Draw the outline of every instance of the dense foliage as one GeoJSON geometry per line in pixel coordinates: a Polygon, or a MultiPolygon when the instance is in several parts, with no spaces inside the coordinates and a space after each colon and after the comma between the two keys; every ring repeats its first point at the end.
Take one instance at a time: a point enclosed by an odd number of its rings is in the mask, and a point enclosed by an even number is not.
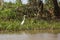
{"type": "MultiPolygon", "coordinates": [[[[21,3],[21,0],[20,2],[18,1],[20,0],[16,1],[16,3],[14,3],[8,2],[10,3],[4,2],[4,4],[2,5],[0,5],[0,30],[10,30],[8,31],[13,30],[11,31],[19,30],[23,29],[23,30],[27,29],[31,30],[29,29],[52,29],[50,28],[54,29],[58,28],[56,29],[60,28],[59,25],[60,27],[60,23],[55,21],[54,22],[55,18],[55,14],[54,9],[55,11],[53,1],[51,0],[46,0],[46,3],[41,2],[43,1],[30,0],[28,4],[26,4],[26,5],[21,3]],[[25,14],[26,16],[25,24],[22,26],[20,24],[23,19],[22,17],[24,16],[25,14]],[[53,19],[53,20],[52,22],[51,19],[53,19]],[[42,19],[43,19],[43,20],[42,21],[42,19]],[[56,23],[55,24],[55,22],[56,22],[56,23]]],[[[60,2],[59,5],[60,7],[60,2]]]]}

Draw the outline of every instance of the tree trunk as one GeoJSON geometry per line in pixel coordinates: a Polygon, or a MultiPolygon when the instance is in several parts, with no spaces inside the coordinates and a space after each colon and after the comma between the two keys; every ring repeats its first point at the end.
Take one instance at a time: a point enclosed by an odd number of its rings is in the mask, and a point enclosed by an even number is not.
{"type": "Polygon", "coordinates": [[[42,17],[43,11],[43,2],[40,0],[38,2],[39,10],[42,17]]]}
{"type": "Polygon", "coordinates": [[[60,18],[60,11],[57,0],[52,0],[54,5],[54,9],[55,15],[57,18],[60,18]]]}

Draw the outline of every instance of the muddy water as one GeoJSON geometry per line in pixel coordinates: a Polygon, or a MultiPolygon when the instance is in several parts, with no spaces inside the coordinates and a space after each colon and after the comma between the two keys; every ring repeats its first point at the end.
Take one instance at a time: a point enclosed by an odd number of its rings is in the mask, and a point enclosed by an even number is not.
{"type": "Polygon", "coordinates": [[[23,33],[19,34],[0,34],[0,40],[60,40],[60,34],[58,33],[59,34],[47,33],[40,33],[32,34],[23,33]]]}

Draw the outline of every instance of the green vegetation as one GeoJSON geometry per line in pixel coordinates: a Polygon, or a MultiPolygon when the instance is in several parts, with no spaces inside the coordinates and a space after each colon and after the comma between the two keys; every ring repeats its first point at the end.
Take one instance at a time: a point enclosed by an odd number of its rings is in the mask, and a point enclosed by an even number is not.
{"type": "Polygon", "coordinates": [[[15,31],[28,30],[51,30],[60,29],[60,21],[58,21],[59,19],[56,20],[55,17],[54,12],[54,8],[53,3],[51,6],[51,2],[52,0],[51,1],[49,0],[49,1],[48,0],[46,4],[42,3],[41,2],[42,5],[36,5],[37,3],[35,5],[35,1],[30,0],[32,1],[32,4],[23,5],[23,4],[18,2],[16,3],[15,4],[10,2],[11,3],[4,3],[4,5],[2,6],[0,6],[0,31],[15,31]],[[24,24],[22,25],[21,26],[21,21],[24,19],[22,18],[25,14],[26,15],[26,19],[24,24]],[[48,5],[49,3],[50,5],[48,5]],[[44,8],[43,6],[44,4],[44,8]],[[41,6],[41,8],[39,7],[41,6]],[[49,2],[50,1],[50,4],[49,2]],[[44,10],[43,11],[43,9],[44,9],[44,10]]]}
{"type": "Polygon", "coordinates": [[[21,21],[17,20],[4,21],[0,20],[0,31],[15,31],[28,30],[51,30],[60,29],[60,22],[54,21],[53,20],[51,21],[39,20],[30,19],[32,20],[28,19],[26,19],[24,25],[20,25],[21,23],[21,21]]]}

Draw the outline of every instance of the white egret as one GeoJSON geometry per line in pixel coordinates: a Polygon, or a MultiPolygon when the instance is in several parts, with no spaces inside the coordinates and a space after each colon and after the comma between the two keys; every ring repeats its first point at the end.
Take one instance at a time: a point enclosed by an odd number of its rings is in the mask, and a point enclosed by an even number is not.
{"type": "Polygon", "coordinates": [[[21,25],[23,25],[24,24],[26,15],[23,16],[23,22],[22,20],[21,25]]]}

